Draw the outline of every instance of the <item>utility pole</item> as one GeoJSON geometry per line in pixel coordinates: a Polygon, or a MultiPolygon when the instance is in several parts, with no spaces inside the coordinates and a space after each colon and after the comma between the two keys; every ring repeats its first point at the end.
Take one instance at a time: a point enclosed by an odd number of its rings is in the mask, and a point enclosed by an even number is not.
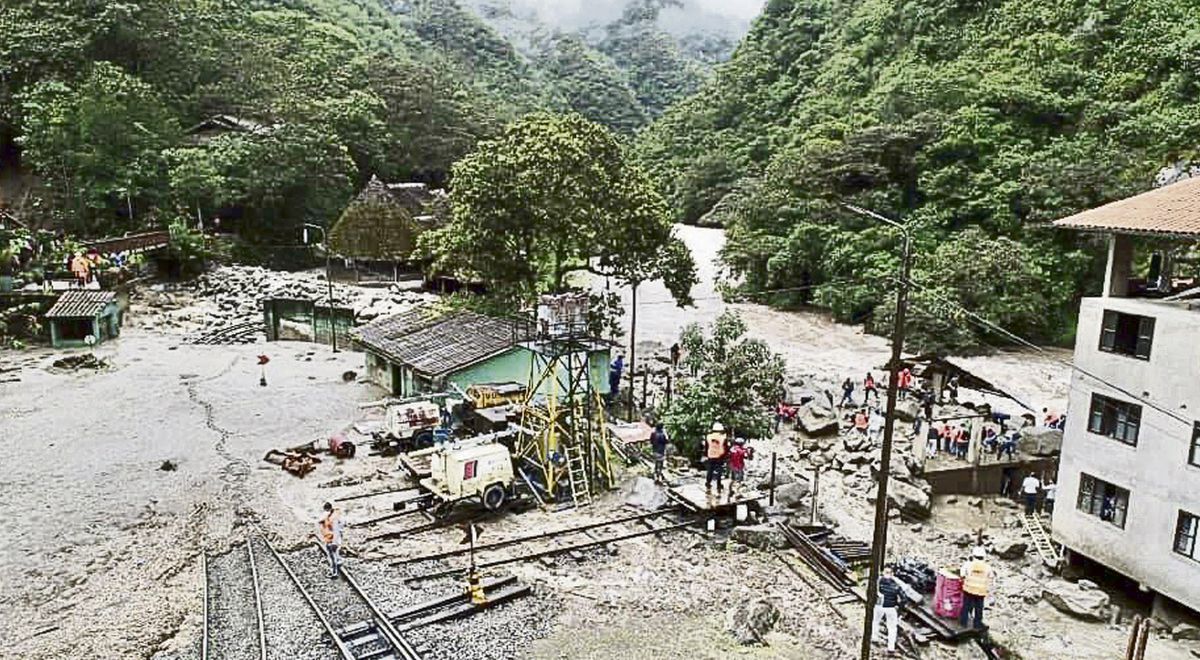
{"type": "Polygon", "coordinates": [[[637,296],[638,282],[631,282],[631,323],[628,372],[629,373],[628,412],[629,421],[632,422],[634,417],[635,368],[636,350],[637,301],[637,296]]]}
{"type": "Polygon", "coordinates": [[[903,236],[903,253],[897,290],[896,305],[891,343],[892,352],[889,364],[888,395],[882,444],[880,471],[875,506],[874,532],[872,542],[870,571],[867,587],[860,660],[870,660],[873,617],[873,611],[876,606],[880,573],[885,560],[888,528],[888,484],[892,454],[895,414],[899,388],[897,383],[904,341],[911,260],[911,237],[908,229],[905,225],[865,209],[847,205],[849,210],[899,228],[903,236]]]}
{"type": "Polygon", "coordinates": [[[327,235],[325,229],[321,226],[309,223],[305,223],[305,243],[308,243],[307,236],[307,231],[309,227],[321,231],[321,243],[325,252],[325,266],[328,291],[328,320],[330,328],[330,335],[332,352],[338,353],[337,343],[335,317],[334,319],[334,300],[331,273],[331,255],[330,248],[326,239],[327,235]]]}

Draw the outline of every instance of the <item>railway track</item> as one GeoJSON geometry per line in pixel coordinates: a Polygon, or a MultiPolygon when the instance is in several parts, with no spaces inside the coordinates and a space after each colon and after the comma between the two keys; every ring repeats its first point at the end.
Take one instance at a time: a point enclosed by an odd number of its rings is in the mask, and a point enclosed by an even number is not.
{"type": "Polygon", "coordinates": [[[419,660],[420,655],[362,588],[355,576],[343,567],[342,578],[330,579],[323,551],[316,545],[284,557],[262,537],[256,537],[222,555],[202,558],[205,570],[204,609],[205,618],[201,651],[201,660],[419,660]]]}

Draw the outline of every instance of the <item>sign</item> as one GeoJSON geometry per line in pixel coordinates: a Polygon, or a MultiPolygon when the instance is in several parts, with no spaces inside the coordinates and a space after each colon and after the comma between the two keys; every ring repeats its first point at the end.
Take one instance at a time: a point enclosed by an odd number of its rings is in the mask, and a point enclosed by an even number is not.
{"type": "Polygon", "coordinates": [[[257,355],[258,365],[264,365],[268,364],[270,360],[267,355],[257,355]]]}

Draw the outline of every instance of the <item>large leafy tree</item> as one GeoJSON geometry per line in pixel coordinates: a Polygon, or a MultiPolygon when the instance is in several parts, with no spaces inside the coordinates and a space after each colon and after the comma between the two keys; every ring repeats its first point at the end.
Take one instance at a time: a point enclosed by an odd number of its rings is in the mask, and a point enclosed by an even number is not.
{"type": "Polygon", "coordinates": [[[685,352],[685,368],[695,376],[681,382],[678,393],[664,413],[664,424],[678,446],[693,459],[699,456],[703,438],[714,422],[719,422],[731,432],[743,437],[762,437],[770,433],[772,407],[779,400],[784,384],[786,364],[781,356],[773,352],[764,341],[748,337],[745,323],[735,312],[726,311],[717,318],[707,332],[699,324],[691,324],[683,330],[680,342],[685,352]]]}
{"type": "Polygon", "coordinates": [[[678,302],[688,302],[696,270],[687,250],[673,233],[667,208],[642,172],[629,163],[622,145],[610,131],[578,115],[554,115],[539,112],[511,125],[500,137],[485,142],[452,168],[452,222],[421,237],[422,252],[433,259],[434,268],[481,280],[496,290],[520,295],[564,289],[571,273],[588,268],[630,284],[662,278],[678,302]]]}

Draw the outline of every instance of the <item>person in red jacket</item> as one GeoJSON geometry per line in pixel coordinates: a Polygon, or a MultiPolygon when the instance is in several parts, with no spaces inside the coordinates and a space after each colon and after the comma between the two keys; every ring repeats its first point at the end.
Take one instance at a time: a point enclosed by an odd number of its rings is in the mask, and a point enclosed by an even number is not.
{"type": "Polygon", "coordinates": [[[745,440],[742,438],[735,438],[728,454],[728,462],[731,478],[730,492],[741,489],[744,485],[745,473],[745,461],[753,457],[753,449],[745,446],[745,440]]]}

